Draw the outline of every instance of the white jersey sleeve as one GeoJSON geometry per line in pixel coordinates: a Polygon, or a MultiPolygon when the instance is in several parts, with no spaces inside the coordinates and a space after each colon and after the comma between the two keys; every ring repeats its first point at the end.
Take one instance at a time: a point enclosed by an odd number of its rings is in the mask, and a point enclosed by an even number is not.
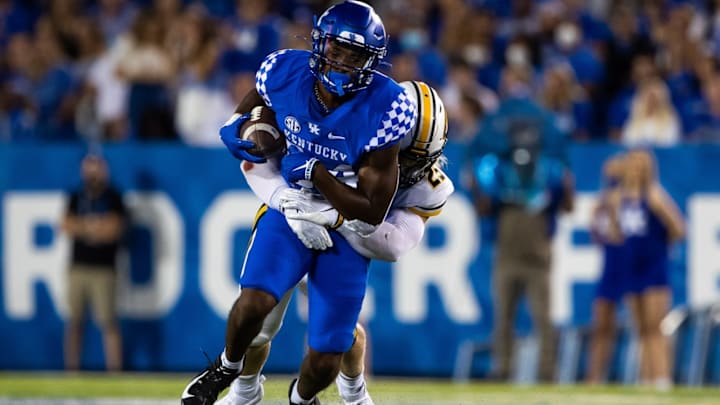
{"type": "Polygon", "coordinates": [[[289,187],[280,173],[277,164],[274,160],[269,160],[267,163],[257,164],[245,161],[241,162],[241,170],[249,186],[257,197],[264,203],[275,210],[279,210],[279,202],[277,197],[281,191],[289,187]]]}
{"type": "Polygon", "coordinates": [[[368,258],[393,262],[416,246],[423,237],[426,222],[424,218],[405,209],[398,208],[390,211],[384,222],[377,226],[374,232],[367,236],[363,236],[342,225],[338,230],[358,253],[368,258]]]}

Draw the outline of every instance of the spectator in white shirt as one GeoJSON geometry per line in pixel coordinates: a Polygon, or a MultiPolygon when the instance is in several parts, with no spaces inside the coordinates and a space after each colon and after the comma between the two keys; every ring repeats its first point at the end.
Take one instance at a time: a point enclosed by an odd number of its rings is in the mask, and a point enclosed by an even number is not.
{"type": "Polygon", "coordinates": [[[622,134],[622,143],[628,147],[645,146],[671,146],[677,144],[681,137],[681,127],[677,112],[671,103],[668,88],[662,80],[654,79],[643,84],[633,98],[630,116],[624,126],[622,134]]]}

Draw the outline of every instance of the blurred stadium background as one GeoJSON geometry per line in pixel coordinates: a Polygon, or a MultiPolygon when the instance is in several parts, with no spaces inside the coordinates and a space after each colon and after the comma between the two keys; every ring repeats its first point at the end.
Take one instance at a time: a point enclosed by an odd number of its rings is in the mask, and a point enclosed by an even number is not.
{"type": "MultiPolygon", "coordinates": [[[[254,81],[254,70],[267,53],[282,47],[306,48],[313,16],[332,3],[327,1],[274,0],[0,0],[0,348],[0,371],[62,371],[62,325],[66,313],[64,277],[69,241],[57,230],[69,189],[79,184],[79,161],[90,145],[101,145],[114,181],[131,207],[133,222],[121,277],[120,305],[126,369],[135,372],[182,372],[190,374],[206,364],[201,349],[213,354],[222,349],[225,316],[236,293],[237,274],[258,203],[220,142],[216,132],[254,81]]],[[[576,176],[578,197],[575,211],[561,219],[555,239],[552,311],[560,336],[557,365],[557,383],[576,383],[583,380],[593,287],[600,270],[600,253],[589,241],[588,220],[599,186],[602,160],[634,142],[631,132],[634,97],[653,85],[670,118],[654,140],[661,181],[681,208],[688,224],[688,237],[672,250],[673,311],[664,326],[674,343],[674,381],[680,385],[700,386],[720,384],[720,151],[720,2],[709,0],[392,0],[371,2],[383,18],[391,38],[387,72],[399,81],[420,78],[440,90],[450,115],[447,172],[458,186],[443,215],[431,220],[425,242],[399,263],[374,263],[364,317],[371,335],[371,366],[377,376],[433,377],[460,382],[483,381],[491,368],[487,344],[493,325],[490,286],[491,226],[476,218],[462,173],[468,160],[487,151],[499,135],[485,124],[507,97],[525,94],[552,126],[552,149],[566,160],[576,176]]],[[[267,373],[295,373],[302,356],[305,312],[302,300],[295,300],[266,367],[267,373]]],[[[609,382],[631,386],[637,383],[637,359],[632,330],[624,314],[608,377],[609,382]]],[[[532,371],[535,343],[525,307],[518,318],[517,370],[512,382],[523,385],[536,381],[532,371]]],[[[716,391],[685,391],[690,399],[654,396],[641,401],[633,389],[612,389],[610,403],[696,403],[716,391]]],[[[100,335],[92,327],[87,334],[83,368],[103,369],[100,335]]],[[[511,390],[505,403],[564,403],[573,396],[556,390],[548,399],[511,390]]],[[[0,373],[0,396],[24,395],[13,391],[0,373]]],[[[457,403],[487,403],[460,398],[457,403]]]]}

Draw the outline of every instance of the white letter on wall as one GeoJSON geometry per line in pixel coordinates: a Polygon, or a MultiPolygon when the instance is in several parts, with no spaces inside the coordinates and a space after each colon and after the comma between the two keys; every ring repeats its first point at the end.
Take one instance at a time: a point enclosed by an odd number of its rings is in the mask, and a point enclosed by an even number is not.
{"type": "Polygon", "coordinates": [[[4,222],[3,237],[4,245],[1,249],[4,253],[3,272],[3,294],[7,316],[13,319],[33,319],[36,313],[34,290],[36,283],[41,282],[46,284],[51,299],[60,313],[66,313],[65,290],[65,279],[68,256],[68,241],[59,230],[66,202],[66,196],[60,192],[7,192],[4,198],[3,216],[4,222]],[[35,246],[34,233],[36,226],[41,224],[48,224],[55,232],[53,243],[45,247],[35,246]]]}
{"type": "Polygon", "coordinates": [[[164,192],[128,192],[125,200],[131,215],[133,224],[141,225],[150,229],[152,236],[152,250],[154,255],[152,259],[152,277],[146,285],[133,285],[127,272],[121,267],[123,277],[120,278],[119,292],[120,300],[118,304],[120,313],[139,319],[151,319],[163,317],[174,307],[182,291],[184,279],[184,226],[177,208],[164,192]]]}
{"type": "Polygon", "coordinates": [[[715,194],[695,194],[688,199],[687,210],[689,218],[687,238],[688,244],[688,264],[687,268],[688,296],[688,303],[694,308],[700,308],[717,302],[720,295],[720,197],[715,194]]]}
{"type": "Polygon", "coordinates": [[[259,204],[257,197],[250,192],[224,192],[211,205],[202,221],[200,241],[201,245],[199,276],[201,290],[205,298],[218,316],[225,319],[233,303],[238,295],[238,284],[232,275],[235,270],[231,268],[232,253],[235,248],[233,244],[233,234],[239,228],[251,229],[259,204]]]}
{"type": "Polygon", "coordinates": [[[479,249],[479,237],[476,225],[476,218],[472,205],[465,197],[451,196],[441,215],[431,218],[428,222],[429,226],[442,226],[447,234],[444,246],[436,249],[429,249],[423,242],[395,264],[393,271],[394,310],[398,321],[406,323],[422,322],[426,319],[428,302],[427,287],[431,284],[436,285],[444,303],[449,318],[459,323],[474,323],[480,319],[481,311],[469,276],[470,264],[479,249]]]}
{"type": "Polygon", "coordinates": [[[572,242],[573,231],[579,229],[589,230],[592,211],[596,200],[595,193],[577,193],[575,200],[575,207],[572,213],[559,218],[553,246],[553,268],[551,276],[551,312],[553,320],[557,323],[565,323],[570,319],[573,302],[571,295],[573,283],[580,281],[585,282],[592,282],[596,280],[599,274],[601,262],[599,251],[596,246],[575,246],[572,242]]]}

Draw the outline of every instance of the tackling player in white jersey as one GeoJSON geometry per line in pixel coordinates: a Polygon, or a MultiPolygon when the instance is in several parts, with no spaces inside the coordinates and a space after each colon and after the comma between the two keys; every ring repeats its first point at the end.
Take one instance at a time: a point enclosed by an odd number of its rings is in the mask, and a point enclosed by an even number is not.
{"type": "MultiPolygon", "coordinates": [[[[453,183],[441,169],[443,149],[447,139],[447,116],[442,102],[434,89],[422,82],[407,81],[400,84],[417,104],[418,118],[415,128],[403,138],[399,157],[400,167],[400,185],[385,221],[375,227],[360,221],[343,221],[342,217],[324,201],[316,199],[312,194],[288,187],[275,165],[242,162],[242,170],[248,183],[257,196],[270,207],[284,211],[288,218],[310,221],[339,231],[359,253],[369,258],[387,261],[395,261],[416,246],[422,238],[425,228],[425,222],[431,217],[439,214],[454,189],[453,183]]],[[[269,354],[271,341],[280,329],[293,291],[289,290],[266,318],[260,333],[253,341],[246,353],[242,374],[234,380],[227,395],[216,403],[224,405],[251,405],[259,403],[263,396],[262,382],[265,378],[259,374],[269,354]]],[[[357,323],[355,340],[350,350],[343,355],[340,372],[336,380],[339,392],[345,404],[360,405],[373,405],[364,381],[365,333],[361,325],[357,323]]],[[[314,236],[297,233],[304,243],[322,244],[322,237],[307,241],[314,236]]],[[[304,289],[301,281],[300,290],[304,289]]]]}

